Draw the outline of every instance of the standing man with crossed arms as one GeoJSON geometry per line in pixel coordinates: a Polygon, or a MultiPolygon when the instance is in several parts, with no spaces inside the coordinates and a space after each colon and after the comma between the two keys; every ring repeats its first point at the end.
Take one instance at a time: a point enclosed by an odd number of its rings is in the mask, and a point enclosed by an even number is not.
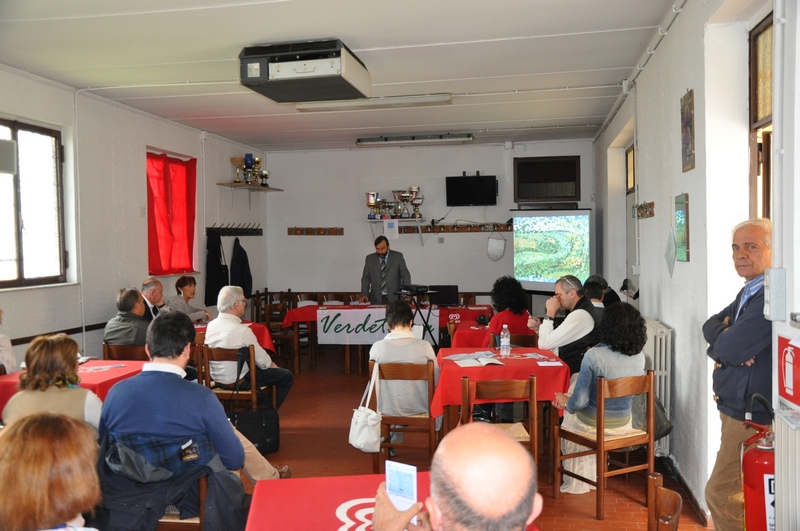
{"type": "MultiPolygon", "coordinates": [[[[721,420],[721,443],[714,467],[705,489],[705,498],[716,529],[722,531],[743,530],[742,486],[739,444],[755,433],[743,424],[747,398],[753,393],[758,393],[771,403],[772,397],[772,323],[764,318],[764,272],[772,263],[772,227],[769,219],[756,219],[742,222],[733,229],[732,254],[736,272],[747,281],[730,305],[707,320],[702,329],[704,337],[709,344],[707,354],[714,361],[713,384],[714,397],[721,420]]],[[[756,400],[753,404],[752,421],[766,426],[772,423],[770,413],[756,400]]]]}
{"type": "Polygon", "coordinates": [[[405,263],[402,253],[395,251],[390,251],[388,239],[381,234],[374,242],[376,252],[366,256],[361,282],[361,295],[360,302],[369,302],[373,304],[387,304],[398,299],[395,293],[403,286],[409,285],[411,281],[410,273],[405,263]]]}

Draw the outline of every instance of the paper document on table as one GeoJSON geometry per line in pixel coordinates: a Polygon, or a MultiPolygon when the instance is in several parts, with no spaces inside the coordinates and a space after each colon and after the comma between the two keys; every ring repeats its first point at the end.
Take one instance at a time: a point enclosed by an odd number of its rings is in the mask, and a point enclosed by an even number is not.
{"type": "Polygon", "coordinates": [[[539,361],[536,363],[540,366],[558,366],[562,365],[562,361],[550,360],[548,361],[539,361]]]}
{"type": "Polygon", "coordinates": [[[475,359],[467,359],[455,361],[455,363],[461,367],[477,367],[489,365],[493,364],[500,365],[505,365],[502,362],[494,358],[479,358],[475,359]]]}
{"type": "Polygon", "coordinates": [[[490,357],[494,357],[496,355],[489,351],[481,351],[481,352],[454,354],[445,357],[442,359],[454,360],[454,361],[470,359],[474,359],[490,357]]]}

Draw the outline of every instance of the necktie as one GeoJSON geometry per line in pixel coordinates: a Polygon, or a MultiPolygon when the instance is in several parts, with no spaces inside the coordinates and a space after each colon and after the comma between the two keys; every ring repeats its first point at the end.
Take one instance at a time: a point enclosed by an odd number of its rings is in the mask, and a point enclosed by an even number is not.
{"type": "Polygon", "coordinates": [[[158,315],[158,311],[159,311],[157,306],[153,305],[152,310],[151,310],[154,317],[158,315]]]}
{"type": "Polygon", "coordinates": [[[382,257],[380,267],[380,284],[381,294],[387,293],[386,292],[385,272],[386,266],[386,259],[382,257]]]}

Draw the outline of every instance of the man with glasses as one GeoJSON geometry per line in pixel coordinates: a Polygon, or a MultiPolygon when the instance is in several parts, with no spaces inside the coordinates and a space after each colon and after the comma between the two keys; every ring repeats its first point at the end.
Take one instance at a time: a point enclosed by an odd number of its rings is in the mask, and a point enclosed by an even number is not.
{"type": "MultiPolygon", "coordinates": [[[[242,288],[235,286],[224,286],[219,293],[217,303],[219,316],[208,324],[205,339],[206,346],[214,348],[236,349],[253,345],[255,352],[257,382],[259,386],[275,386],[278,409],[288,394],[293,382],[293,375],[291,371],[278,367],[272,360],[269,354],[259,345],[256,337],[250,327],[242,323],[241,318],[245,314],[246,302],[242,288]]],[[[237,380],[237,362],[210,362],[210,376],[216,383],[227,386],[235,385],[237,380]]],[[[239,375],[239,389],[250,390],[250,379],[245,377],[251,368],[245,362],[239,375]]]]}
{"type": "Polygon", "coordinates": [[[571,375],[576,375],[580,370],[581,362],[586,350],[599,342],[599,336],[595,326],[600,316],[592,302],[585,296],[582,284],[575,276],[567,275],[555,282],[555,295],[546,301],[546,314],[543,321],[535,317],[531,317],[528,322],[528,327],[538,333],[538,348],[555,351],[562,360],[569,366],[571,375]],[[554,320],[558,311],[562,309],[569,312],[561,324],[556,328],[554,320]]]}

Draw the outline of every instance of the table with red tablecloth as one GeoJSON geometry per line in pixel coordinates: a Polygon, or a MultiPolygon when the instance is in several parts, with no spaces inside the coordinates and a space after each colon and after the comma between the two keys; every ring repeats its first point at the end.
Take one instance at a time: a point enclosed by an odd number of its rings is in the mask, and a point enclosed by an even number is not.
{"type": "MultiPolygon", "coordinates": [[[[141,372],[144,361],[126,360],[90,360],[80,366],[78,374],[81,380],[81,387],[93,391],[100,399],[104,400],[112,386],[119,381],[132,377],[141,372]]],[[[8,401],[18,390],[17,386],[21,375],[24,371],[0,376],[0,413],[8,401]]]]}
{"type": "MultiPolygon", "coordinates": [[[[386,479],[384,474],[372,475],[319,477],[257,482],[251,502],[246,531],[311,531],[328,530],[351,531],[368,531],[372,529],[371,522],[374,509],[374,500],[379,484],[386,479]]],[[[428,472],[418,472],[417,477],[417,500],[424,501],[429,495],[430,476],[428,472]]],[[[536,531],[536,526],[532,523],[526,531],[536,531]]]]}
{"type": "MultiPolygon", "coordinates": [[[[258,344],[263,348],[271,352],[275,352],[275,349],[272,338],[268,329],[265,325],[248,321],[242,321],[242,323],[250,327],[256,337],[258,344]]],[[[195,329],[196,333],[205,333],[207,329],[207,324],[201,324],[199,325],[195,325],[195,329]]]]}
{"type": "Polygon", "coordinates": [[[474,321],[462,321],[458,326],[453,336],[451,346],[452,348],[477,347],[488,348],[490,337],[488,326],[483,325],[479,325],[474,321]]]}
{"type": "Polygon", "coordinates": [[[446,328],[449,322],[453,321],[461,327],[461,323],[468,322],[475,323],[480,315],[487,315],[490,319],[493,314],[493,310],[491,305],[471,305],[469,306],[459,306],[455,307],[441,306],[438,307],[439,319],[439,324],[441,328],[446,328]]]}

